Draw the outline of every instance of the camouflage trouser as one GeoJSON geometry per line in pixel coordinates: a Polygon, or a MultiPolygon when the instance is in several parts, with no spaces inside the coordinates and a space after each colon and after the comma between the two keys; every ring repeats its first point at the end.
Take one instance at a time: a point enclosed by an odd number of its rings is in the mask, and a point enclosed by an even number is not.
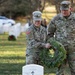
{"type": "MultiPolygon", "coordinates": [[[[71,75],[75,75],[75,51],[74,53],[75,47],[71,46],[73,47],[69,46],[68,45],[67,52],[67,59],[71,73],[71,75]]],[[[64,65],[63,65],[59,68],[58,69],[58,70],[56,74],[57,75],[65,75],[64,72],[64,65]]]]}
{"type": "Polygon", "coordinates": [[[58,67],[56,74],[57,75],[64,75],[64,68],[62,64],[60,67],[58,67]]]}
{"type": "Polygon", "coordinates": [[[34,55],[26,55],[26,64],[33,64],[34,63],[33,56],[34,55]]]}
{"type": "Polygon", "coordinates": [[[26,54],[26,64],[39,64],[39,62],[40,62],[38,53],[34,53],[34,54],[29,55],[31,54],[26,54]]]}
{"type": "Polygon", "coordinates": [[[75,75],[75,52],[74,52],[68,55],[68,61],[71,72],[71,75],[75,75]]]}

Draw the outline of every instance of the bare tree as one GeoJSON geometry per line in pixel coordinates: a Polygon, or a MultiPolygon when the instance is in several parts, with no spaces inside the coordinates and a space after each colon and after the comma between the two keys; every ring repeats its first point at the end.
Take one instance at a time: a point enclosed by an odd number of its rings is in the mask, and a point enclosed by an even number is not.
{"type": "Polygon", "coordinates": [[[43,11],[45,7],[46,1],[47,0],[37,0],[39,1],[38,6],[38,10],[43,11]]]}
{"type": "Polygon", "coordinates": [[[54,0],[55,5],[57,13],[61,12],[60,11],[60,3],[65,0],[54,0]]]}

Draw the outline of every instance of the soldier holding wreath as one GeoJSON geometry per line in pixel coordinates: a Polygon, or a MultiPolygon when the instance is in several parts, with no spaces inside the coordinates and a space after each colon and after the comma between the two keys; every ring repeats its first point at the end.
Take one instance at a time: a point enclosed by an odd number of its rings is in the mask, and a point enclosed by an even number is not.
{"type": "MultiPolygon", "coordinates": [[[[71,13],[72,8],[71,7],[71,3],[68,1],[63,1],[62,3],[61,1],[60,8],[61,13],[60,13],[52,19],[48,26],[48,38],[50,38],[54,36],[55,34],[55,40],[56,40],[63,44],[67,52],[67,58],[71,72],[71,75],[75,75],[75,15],[72,11],[71,13]]],[[[62,65],[60,66],[62,67],[59,67],[57,72],[56,75],[64,75],[63,71],[64,69],[62,65]]]]}

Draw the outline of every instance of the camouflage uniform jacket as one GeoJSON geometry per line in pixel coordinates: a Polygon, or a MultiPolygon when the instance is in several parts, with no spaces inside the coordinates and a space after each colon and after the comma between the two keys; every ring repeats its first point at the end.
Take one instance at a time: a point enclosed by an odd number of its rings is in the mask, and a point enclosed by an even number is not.
{"type": "Polygon", "coordinates": [[[59,14],[53,18],[47,28],[48,28],[48,32],[49,38],[54,36],[55,34],[55,39],[59,41],[64,45],[71,44],[69,45],[73,44],[71,45],[75,44],[75,14],[73,13],[71,13],[71,14],[67,19],[63,17],[61,13],[59,14]]]}
{"type": "Polygon", "coordinates": [[[40,51],[41,48],[45,46],[46,39],[47,33],[45,28],[41,26],[39,27],[41,28],[38,28],[33,25],[32,25],[27,29],[26,33],[27,31],[26,35],[27,43],[27,48],[26,53],[29,54],[33,54],[40,51]]]}

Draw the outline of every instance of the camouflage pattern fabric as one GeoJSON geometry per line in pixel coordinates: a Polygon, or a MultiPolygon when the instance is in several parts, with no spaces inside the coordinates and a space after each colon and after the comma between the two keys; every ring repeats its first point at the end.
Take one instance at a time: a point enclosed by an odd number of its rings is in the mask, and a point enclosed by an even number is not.
{"type": "MultiPolygon", "coordinates": [[[[75,75],[75,14],[74,13],[70,13],[72,14],[68,17],[66,18],[63,17],[61,13],[59,14],[53,18],[47,28],[48,29],[47,33],[48,31],[48,38],[55,37],[55,39],[63,44],[67,51],[67,58],[69,65],[69,66],[71,70],[71,75],[75,75]]],[[[60,73],[60,71],[56,74],[59,75],[65,75],[61,73],[63,72],[61,71],[60,73]]]]}
{"type": "Polygon", "coordinates": [[[34,26],[35,25],[31,25],[30,28],[27,29],[26,34],[27,43],[26,56],[26,64],[39,64],[39,60],[40,62],[39,57],[39,53],[42,47],[43,48],[45,45],[47,33],[46,29],[44,27],[40,26],[39,28],[34,26]]]}

